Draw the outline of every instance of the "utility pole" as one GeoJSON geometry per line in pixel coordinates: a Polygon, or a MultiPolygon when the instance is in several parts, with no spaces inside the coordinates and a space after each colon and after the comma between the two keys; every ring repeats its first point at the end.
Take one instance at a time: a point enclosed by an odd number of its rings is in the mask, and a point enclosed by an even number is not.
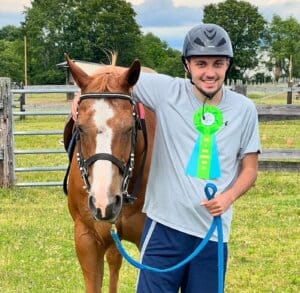
{"type": "Polygon", "coordinates": [[[292,89],[293,85],[292,72],[293,67],[292,64],[292,55],[290,55],[289,66],[289,75],[288,86],[289,88],[287,94],[287,104],[292,104],[292,89]]]}
{"type": "Polygon", "coordinates": [[[27,38],[25,33],[24,38],[24,85],[27,86],[27,38]]]}

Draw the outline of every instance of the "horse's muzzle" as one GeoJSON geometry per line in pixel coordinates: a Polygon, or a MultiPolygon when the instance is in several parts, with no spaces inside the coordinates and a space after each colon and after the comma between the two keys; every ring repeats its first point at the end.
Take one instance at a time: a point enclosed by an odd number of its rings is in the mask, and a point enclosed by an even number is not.
{"type": "Polygon", "coordinates": [[[88,205],[92,213],[93,218],[97,221],[103,221],[111,223],[115,223],[120,213],[122,206],[122,196],[118,195],[114,196],[114,201],[106,206],[105,213],[105,215],[102,215],[101,209],[96,207],[95,204],[96,199],[93,195],[89,195],[88,201],[88,205]]]}

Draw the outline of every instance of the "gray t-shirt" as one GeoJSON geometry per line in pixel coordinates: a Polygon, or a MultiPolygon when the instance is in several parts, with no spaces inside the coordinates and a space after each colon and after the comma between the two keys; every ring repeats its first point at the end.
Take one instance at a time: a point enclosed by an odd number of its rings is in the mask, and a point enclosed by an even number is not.
{"type": "MultiPolygon", "coordinates": [[[[257,111],[253,102],[244,96],[223,88],[223,96],[218,106],[223,114],[223,124],[216,134],[216,139],[221,172],[220,178],[213,180],[204,180],[186,175],[185,170],[199,134],[193,123],[193,117],[196,110],[203,106],[194,94],[189,80],[157,74],[142,73],[133,91],[134,98],[150,108],[156,113],[157,121],[153,154],[143,211],[152,219],[167,226],[182,232],[199,237],[204,238],[212,222],[212,217],[206,208],[199,203],[206,198],[204,191],[205,183],[212,182],[218,187],[217,194],[229,188],[238,175],[240,162],[245,154],[260,151],[260,146],[257,111]]],[[[232,215],[232,208],[230,208],[222,215],[224,242],[228,242],[232,215]]],[[[217,234],[216,230],[211,240],[217,241],[217,234]]]]}

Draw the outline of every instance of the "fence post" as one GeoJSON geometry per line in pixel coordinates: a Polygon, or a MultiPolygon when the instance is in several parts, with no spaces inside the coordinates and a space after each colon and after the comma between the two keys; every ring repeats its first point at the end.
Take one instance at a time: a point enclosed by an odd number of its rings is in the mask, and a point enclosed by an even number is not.
{"type": "Polygon", "coordinates": [[[12,111],[12,104],[11,83],[10,78],[0,77],[0,187],[9,187],[13,185],[14,181],[14,171],[13,148],[13,135],[12,131],[13,129],[12,124],[13,120],[12,111]]]}
{"type": "Polygon", "coordinates": [[[238,85],[235,85],[233,90],[238,93],[243,94],[245,97],[247,94],[247,85],[240,84],[236,84],[238,85]]]}
{"type": "Polygon", "coordinates": [[[287,104],[292,104],[292,97],[293,93],[292,90],[293,82],[289,81],[288,84],[288,89],[289,87],[287,94],[287,104]]]}
{"type": "MultiPolygon", "coordinates": [[[[20,112],[25,112],[25,101],[26,101],[25,97],[25,93],[22,93],[20,96],[19,100],[20,102],[20,112]]],[[[20,120],[25,120],[25,115],[20,115],[20,120]]]]}

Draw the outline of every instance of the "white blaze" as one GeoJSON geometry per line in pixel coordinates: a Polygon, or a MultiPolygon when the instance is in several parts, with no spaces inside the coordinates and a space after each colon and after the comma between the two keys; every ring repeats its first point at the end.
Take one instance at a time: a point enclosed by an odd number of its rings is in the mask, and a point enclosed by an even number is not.
{"type": "MultiPolygon", "coordinates": [[[[112,180],[112,162],[105,160],[99,160],[94,163],[93,168],[93,180],[92,184],[91,189],[92,194],[94,195],[96,200],[95,203],[96,208],[100,208],[103,216],[105,216],[105,209],[109,202],[108,193],[109,195],[109,190],[112,180]]],[[[96,138],[96,148],[95,153],[105,153],[112,154],[111,144],[112,146],[112,129],[108,126],[107,121],[113,117],[113,110],[108,106],[110,105],[103,100],[97,100],[94,104],[94,108],[95,112],[93,118],[98,131],[96,138]]]]}

